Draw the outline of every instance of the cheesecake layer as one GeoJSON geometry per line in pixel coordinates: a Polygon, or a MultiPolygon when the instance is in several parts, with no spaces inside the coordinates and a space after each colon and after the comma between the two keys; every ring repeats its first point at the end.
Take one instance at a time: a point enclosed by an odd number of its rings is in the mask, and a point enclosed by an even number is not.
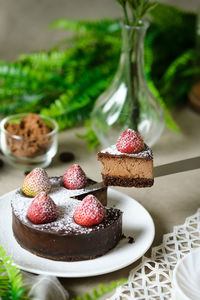
{"type": "Polygon", "coordinates": [[[102,168],[101,175],[102,173],[103,182],[105,186],[110,186],[139,187],[148,187],[152,186],[154,182],[153,167],[153,155],[151,150],[146,144],[143,151],[134,154],[130,154],[122,153],[117,150],[116,145],[114,145],[98,153],[98,159],[102,164],[102,168]]]}
{"type": "Polygon", "coordinates": [[[119,177],[117,176],[128,178],[148,178],[153,179],[153,161],[151,160],[144,160],[139,158],[131,159],[126,157],[122,158],[112,157],[102,157],[100,161],[101,161],[102,165],[102,175],[104,175],[112,177],[119,177]]]}

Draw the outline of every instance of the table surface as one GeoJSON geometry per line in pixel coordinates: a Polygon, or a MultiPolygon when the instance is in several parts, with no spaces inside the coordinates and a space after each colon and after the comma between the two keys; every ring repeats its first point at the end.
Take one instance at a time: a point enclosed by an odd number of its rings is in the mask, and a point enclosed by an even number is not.
{"type": "MultiPolygon", "coordinates": [[[[125,188],[115,188],[118,190],[134,198],[148,210],[154,220],[156,232],[154,241],[152,246],[159,245],[162,241],[163,234],[171,232],[174,226],[184,223],[185,218],[195,213],[200,206],[200,191],[199,187],[200,177],[200,170],[195,170],[156,178],[153,187],[145,189],[125,188]]],[[[200,155],[200,115],[193,111],[188,106],[175,111],[174,114],[176,121],[180,128],[181,132],[177,134],[166,127],[161,137],[153,148],[154,156],[154,164],[155,166],[180,160],[195,157],[200,155]]],[[[76,137],[76,133],[84,133],[84,128],[75,128],[59,133],[59,147],[58,152],[51,165],[47,169],[49,176],[54,176],[63,174],[64,170],[73,163],[63,163],[59,161],[59,152],[68,151],[75,153],[75,162],[81,165],[88,177],[101,182],[101,177],[100,173],[101,169],[100,163],[97,160],[97,150],[89,152],[85,141],[76,137]]],[[[127,278],[130,270],[137,265],[141,261],[138,261],[127,267],[112,273],[95,277],[71,279],[70,278],[60,279],[62,283],[70,293],[71,296],[81,295],[86,292],[90,292],[101,283],[106,284],[118,279],[127,278]]],[[[19,170],[14,169],[5,163],[4,167],[0,169],[0,196],[20,186],[24,178],[24,172],[19,170]]]]}

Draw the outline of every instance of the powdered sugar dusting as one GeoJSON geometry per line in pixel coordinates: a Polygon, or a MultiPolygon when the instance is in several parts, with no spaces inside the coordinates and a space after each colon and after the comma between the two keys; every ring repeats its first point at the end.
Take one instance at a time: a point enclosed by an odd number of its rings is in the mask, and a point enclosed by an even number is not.
{"type": "Polygon", "coordinates": [[[22,189],[25,194],[29,196],[36,196],[39,192],[43,192],[42,191],[47,193],[50,191],[51,187],[51,185],[47,174],[45,170],[41,168],[35,168],[28,174],[24,180],[23,184],[22,189]]]}
{"type": "Polygon", "coordinates": [[[138,153],[142,151],[144,147],[144,142],[142,138],[139,134],[139,133],[131,129],[127,129],[122,133],[118,139],[116,146],[118,150],[119,151],[123,153],[138,153]]]}
{"type": "Polygon", "coordinates": [[[63,192],[63,190],[51,197],[57,206],[58,213],[58,217],[56,221],[50,223],[37,225],[29,221],[27,217],[27,211],[30,204],[33,199],[25,197],[21,193],[19,189],[15,196],[15,197],[12,201],[12,206],[15,214],[20,220],[22,222],[26,224],[30,224],[33,228],[46,231],[51,230],[51,232],[67,234],[74,233],[72,234],[88,233],[93,229],[89,228],[86,228],[79,225],[74,222],[73,217],[74,212],[76,208],[80,201],[75,199],[72,199],[63,192]]]}
{"type": "Polygon", "coordinates": [[[41,192],[33,200],[28,208],[27,215],[28,217],[33,223],[38,224],[46,223],[51,222],[57,219],[58,216],[57,209],[56,205],[50,196],[48,196],[45,192],[41,192]]]}
{"type": "Polygon", "coordinates": [[[87,182],[87,178],[85,173],[82,169],[78,164],[75,164],[70,167],[70,168],[66,170],[63,176],[63,182],[66,188],[74,190],[74,189],[78,189],[83,188],[86,186],[87,182]]]}
{"type": "Polygon", "coordinates": [[[50,178],[51,186],[51,190],[49,195],[56,195],[54,194],[59,193],[62,191],[63,194],[64,192],[67,197],[73,197],[78,196],[80,195],[89,193],[99,189],[102,188],[102,184],[101,183],[97,183],[89,185],[88,185],[84,188],[81,189],[71,190],[68,189],[63,186],[62,185],[62,177],[52,177],[54,178],[50,178]]]}
{"type": "Polygon", "coordinates": [[[95,196],[90,194],[85,197],[77,207],[75,211],[74,218],[77,223],[82,225],[89,226],[96,224],[99,224],[103,219],[105,215],[105,210],[103,206],[95,196]]]}
{"type": "Polygon", "coordinates": [[[74,212],[76,208],[81,202],[80,200],[73,199],[70,197],[76,196],[94,191],[102,187],[100,183],[90,185],[83,189],[77,190],[69,190],[62,186],[62,177],[54,177],[50,178],[51,186],[51,190],[49,194],[48,194],[56,204],[58,213],[58,217],[56,221],[50,223],[37,225],[29,221],[27,217],[27,211],[30,204],[33,199],[26,196],[22,194],[21,189],[17,191],[13,200],[12,201],[12,205],[15,215],[19,218],[21,222],[25,224],[40,230],[49,231],[62,234],[79,234],[88,233],[94,230],[98,230],[104,225],[100,224],[89,228],[79,225],[75,223],[73,218],[74,212]]]}
{"type": "Polygon", "coordinates": [[[144,148],[141,152],[128,154],[129,153],[123,153],[117,150],[117,148],[115,144],[101,151],[100,153],[108,153],[114,155],[124,156],[128,156],[138,158],[148,158],[153,159],[153,153],[150,147],[149,147],[145,144],[144,148]]]}

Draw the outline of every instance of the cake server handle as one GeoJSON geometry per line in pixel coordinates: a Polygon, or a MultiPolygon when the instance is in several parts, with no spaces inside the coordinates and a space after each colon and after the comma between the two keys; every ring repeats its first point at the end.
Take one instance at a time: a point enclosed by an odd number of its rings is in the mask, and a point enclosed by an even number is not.
{"type": "Polygon", "coordinates": [[[199,157],[189,158],[191,159],[186,159],[158,166],[154,167],[154,177],[159,177],[177,173],[193,170],[200,168],[200,155],[199,157]]]}

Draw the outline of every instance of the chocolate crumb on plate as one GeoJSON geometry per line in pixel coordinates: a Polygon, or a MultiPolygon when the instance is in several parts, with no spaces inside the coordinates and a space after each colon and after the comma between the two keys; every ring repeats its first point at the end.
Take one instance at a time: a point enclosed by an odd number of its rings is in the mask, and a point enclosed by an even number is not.
{"type": "Polygon", "coordinates": [[[3,160],[0,159],[0,168],[2,168],[4,164],[3,160]]]}
{"type": "Polygon", "coordinates": [[[59,156],[60,161],[65,162],[69,162],[74,160],[75,158],[74,154],[70,152],[62,152],[59,156]]]}
{"type": "Polygon", "coordinates": [[[128,236],[128,243],[132,244],[133,243],[135,242],[134,238],[130,236],[128,236]]]}

